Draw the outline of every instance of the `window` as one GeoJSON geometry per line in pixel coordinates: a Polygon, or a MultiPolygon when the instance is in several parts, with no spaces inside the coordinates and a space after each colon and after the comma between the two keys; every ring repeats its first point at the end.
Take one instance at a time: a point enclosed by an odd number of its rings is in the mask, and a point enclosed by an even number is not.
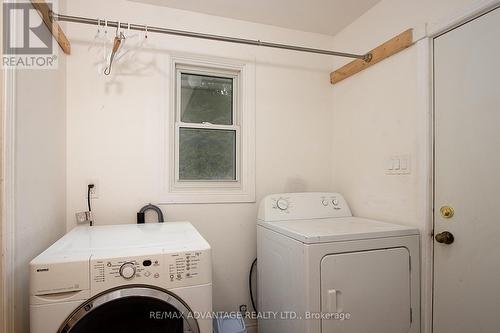
{"type": "Polygon", "coordinates": [[[237,149],[236,144],[239,139],[239,127],[237,122],[238,116],[234,114],[238,109],[237,105],[238,75],[218,73],[209,74],[180,67],[177,71],[177,97],[180,101],[177,124],[178,154],[178,172],[177,177],[179,182],[186,181],[237,181],[237,149]]]}
{"type": "Polygon", "coordinates": [[[229,62],[203,61],[176,57],[172,62],[171,70],[172,74],[171,105],[168,169],[169,178],[166,202],[253,202],[255,198],[255,176],[254,165],[255,161],[254,136],[254,82],[253,65],[229,62]]]}

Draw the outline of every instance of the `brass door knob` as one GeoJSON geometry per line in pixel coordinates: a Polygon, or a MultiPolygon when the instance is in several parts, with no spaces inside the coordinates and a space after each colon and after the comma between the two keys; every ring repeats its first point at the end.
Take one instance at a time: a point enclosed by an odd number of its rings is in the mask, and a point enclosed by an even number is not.
{"type": "Polygon", "coordinates": [[[453,243],[454,242],[454,238],[453,234],[447,231],[444,231],[435,235],[435,240],[439,243],[446,244],[448,245],[453,243]]]}
{"type": "Polygon", "coordinates": [[[448,206],[442,206],[440,209],[441,216],[444,218],[449,218],[453,217],[454,213],[454,211],[452,207],[448,206]]]}

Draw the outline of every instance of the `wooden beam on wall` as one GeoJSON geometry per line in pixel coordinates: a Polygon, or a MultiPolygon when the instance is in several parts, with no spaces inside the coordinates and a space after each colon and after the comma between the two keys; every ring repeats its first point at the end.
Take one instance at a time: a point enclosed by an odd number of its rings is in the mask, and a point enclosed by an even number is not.
{"type": "Polygon", "coordinates": [[[57,41],[59,45],[64,52],[64,53],[69,55],[71,52],[71,46],[69,41],[64,33],[64,32],[57,22],[51,19],[50,14],[51,9],[44,0],[30,0],[33,6],[39,13],[44,23],[57,41]]]}
{"type": "Polygon", "coordinates": [[[413,29],[409,29],[381,45],[370,51],[372,58],[370,62],[366,62],[360,58],[351,62],[330,74],[330,78],[331,84],[335,84],[366,69],[399,52],[407,48],[413,44],[413,29]]]}

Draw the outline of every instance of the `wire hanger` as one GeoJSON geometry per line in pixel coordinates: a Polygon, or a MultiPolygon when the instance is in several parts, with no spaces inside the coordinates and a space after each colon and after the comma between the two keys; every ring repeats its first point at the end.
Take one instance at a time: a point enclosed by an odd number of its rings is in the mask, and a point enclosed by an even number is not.
{"type": "Polygon", "coordinates": [[[110,57],[109,64],[105,70],[104,69],[104,74],[106,75],[110,75],[112,67],[113,61],[122,43],[125,39],[125,35],[123,33],[120,29],[121,27],[121,23],[119,22],[118,21],[116,33],[114,40],[113,48],[110,57]]]}

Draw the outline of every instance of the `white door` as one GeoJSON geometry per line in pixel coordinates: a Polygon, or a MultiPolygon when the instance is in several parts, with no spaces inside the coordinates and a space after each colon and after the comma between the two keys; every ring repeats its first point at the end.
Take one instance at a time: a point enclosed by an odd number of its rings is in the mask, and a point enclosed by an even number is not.
{"type": "Polygon", "coordinates": [[[329,255],[323,258],[321,264],[321,309],[323,314],[348,314],[350,318],[322,318],[322,333],[407,333],[411,324],[410,256],[407,248],[397,248],[329,255]]]}
{"type": "Polygon", "coordinates": [[[500,332],[500,9],[496,9],[435,39],[434,43],[435,77],[435,183],[434,222],[435,226],[434,259],[434,308],[433,323],[434,333],[445,333],[500,332]]]}

